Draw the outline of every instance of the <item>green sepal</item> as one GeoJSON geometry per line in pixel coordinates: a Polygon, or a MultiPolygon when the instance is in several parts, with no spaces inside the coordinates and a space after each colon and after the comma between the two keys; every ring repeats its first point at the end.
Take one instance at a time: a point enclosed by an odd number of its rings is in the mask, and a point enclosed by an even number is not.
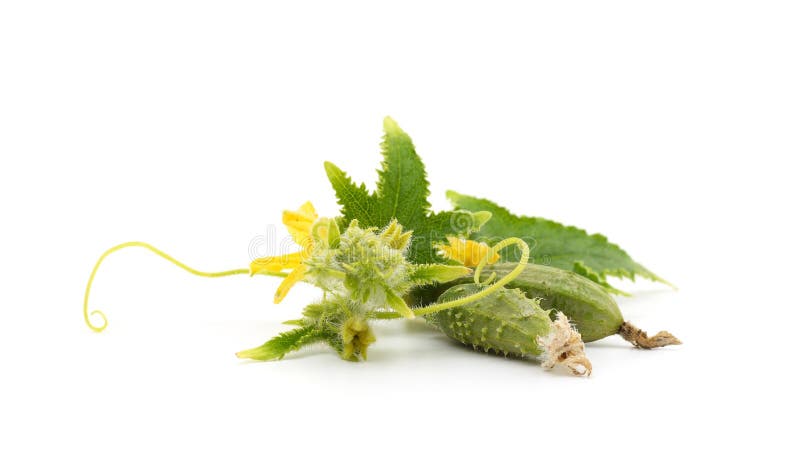
{"type": "Polygon", "coordinates": [[[404,252],[407,249],[412,236],[413,231],[403,231],[402,225],[398,224],[396,219],[392,219],[388,225],[379,235],[386,243],[390,247],[404,252]]]}
{"type": "Polygon", "coordinates": [[[472,270],[464,266],[457,265],[435,264],[421,264],[414,266],[409,276],[411,282],[417,285],[422,285],[434,283],[445,283],[469,275],[472,270]]]}
{"type": "Polygon", "coordinates": [[[387,289],[386,294],[386,300],[389,307],[396,311],[401,315],[406,318],[414,318],[415,316],[413,311],[406,303],[403,299],[393,292],[387,289]]]}
{"type": "Polygon", "coordinates": [[[333,218],[321,218],[315,222],[311,229],[312,236],[316,244],[319,244],[332,249],[336,249],[339,245],[341,235],[337,220],[333,218]]]}
{"type": "Polygon", "coordinates": [[[282,324],[287,325],[302,326],[306,326],[305,320],[301,318],[302,319],[296,319],[283,321],[282,324]]]}

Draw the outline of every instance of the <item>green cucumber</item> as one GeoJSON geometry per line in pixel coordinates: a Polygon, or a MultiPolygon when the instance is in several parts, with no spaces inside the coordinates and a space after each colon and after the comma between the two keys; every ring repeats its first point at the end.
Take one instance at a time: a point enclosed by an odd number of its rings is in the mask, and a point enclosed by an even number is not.
{"type": "MultiPolygon", "coordinates": [[[[592,365],[585,356],[584,347],[580,334],[576,332],[563,314],[557,314],[554,321],[550,318],[549,312],[541,307],[538,301],[527,297],[522,290],[502,288],[497,291],[469,304],[436,312],[425,316],[426,320],[451,338],[476,349],[519,357],[535,357],[541,359],[543,367],[551,368],[557,365],[563,365],[576,375],[590,375],[592,365]]],[[[437,299],[440,304],[470,296],[483,290],[485,286],[474,284],[458,284],[444,291],[437,299]]]]}

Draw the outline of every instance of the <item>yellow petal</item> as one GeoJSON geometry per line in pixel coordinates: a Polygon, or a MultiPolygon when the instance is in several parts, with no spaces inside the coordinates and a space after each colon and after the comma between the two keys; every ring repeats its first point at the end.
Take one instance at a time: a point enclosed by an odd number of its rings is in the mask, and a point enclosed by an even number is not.
{"type": "Polygon", "coordinates": [[[281,283],[276,291],[274,298],[274,303],[280,303],[287,294],[290,289],[299,281],[303,279],[307,271],[307,266],[301,264],[291,272],[288,275],[281,283]]]}
{"type": "Polygon", "coordinates": [[[310,202],[306,202],[296,211],[287,210],[283,212],[282,220],[289,231],[294,241],[304,247],[307,247],[310,242],[310,232],[311,226],[318,217],[318,216],[313,206],[310,202]]]}
{"type": "Polygon", "coordinates": [[[266,272],[280,272],[287,269],[296,269],[308,255],[303,252],[297,252],[288,254],[255,259],[250,265],[250,274],[253,275],[266,272]]]}
{"type": "MultiPolygon", "coordinates": [[[[491,248],[485,243],[461,239],[453,237],[448,237],[448,245],[441,246],[442,251],[447,258],[460,262],[464,265],[470,267],[476,267],[487,254],[491,248]]],[[[488,260],[489,263],[496,263],[499,259],[499,254],[495,253],[488,260]]]]}
{"type": "Polygon", "coordinates": [[[283,221],[292,238],[295,242],[303,247],[305,247],[309,245],[311,241],[310,231],[312,223],[310,223],[287,220],[287,215],[285,212],[283,221]]]}
{"type": "Polygon", "coordinates": [[[312,219],[312,220],[317,219],[318,216],[315,209],[313,205],[310,201],[306,201],[297,211],[306,215],[312,219]]]}

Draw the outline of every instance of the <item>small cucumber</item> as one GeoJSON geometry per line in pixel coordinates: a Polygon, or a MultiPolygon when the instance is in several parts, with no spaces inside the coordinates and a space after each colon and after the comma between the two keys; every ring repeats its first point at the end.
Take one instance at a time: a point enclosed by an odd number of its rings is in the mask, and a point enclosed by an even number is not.
{"type": "MultiPolygon", "coordinates": [[[[550,319],[548,311],[542,308],[537,300],[528,298],[522,290],[503,288],[474,302],[455,308],[443,310],[426,316],[427,321],[453,339],[477,349],[521,357],[531,356],[540,358],[545,369],[564,364],[574,375],[590,375],[592,365],[585,356],[583,343],[580,334],[575,331],[563,314],[557,314],[554,321],[550,319]]],[[[457,300],[481,291],[485,287],[475,284],[460,284],[447,289],[438,298],[439,303],[457,300]]]]}
{"type": "MultiPolygon", "coordinates": [[[[538,355],[542,352],[535,338],[549,334],[551,321],[546,310],[542,309],[537,302],[526,297],[521,291],[503,289],[475,302],[456,308],[437,312],[425,318],[450,337],[463,343],[504,354],[527,355],[538,355]]],[[[480,291],[482,286],[474,284],[464,284],[451,287],[438,297],[438,302],[443,303],[469,296],[480,291]]]]}

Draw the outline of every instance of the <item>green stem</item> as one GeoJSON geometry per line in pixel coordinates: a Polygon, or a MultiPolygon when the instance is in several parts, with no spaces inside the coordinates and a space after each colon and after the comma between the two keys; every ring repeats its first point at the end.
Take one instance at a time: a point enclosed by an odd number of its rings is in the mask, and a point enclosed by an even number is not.
{"type": "MultiPolygon", "coordinates": [[[[132,247],[140,247],[148,250],[163,258],[184,270],[194,275],[202,277],[214,278],[245,274],[250,274],[249,269],[237,269],[219,272],[210,272],[200,271],[190,267],[164,252],[147,243],[135,241],[120,244],[109,249],[102,254],[95,265],[88,280],[84,296],[83,311],[85,322],[89,328],[96,332],[101,332],[107,327],[108,323],[107,317],[102,311],[98,310],[88,313],[88,305],[91,288],[97,272],[104,259],[113,253],[125,248],[132,247]],[[90,316],[99,315],[102,320],[102,325],[96,326],[91,323],[90,316]]],[[[266,273],[266,275],[270,275],[282,277],[286,277],[286,274],[274,273],[266,273]]]]}

